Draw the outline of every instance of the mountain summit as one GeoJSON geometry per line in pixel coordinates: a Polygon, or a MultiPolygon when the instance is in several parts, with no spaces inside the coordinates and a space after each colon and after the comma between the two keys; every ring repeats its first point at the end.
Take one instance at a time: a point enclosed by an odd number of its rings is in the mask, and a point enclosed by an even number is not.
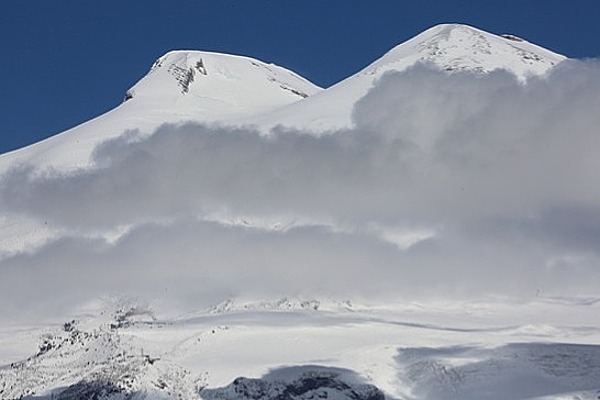
{"type": "Polygon", "coordinates": [[[351,115],[354,104],[372,88],[376,80],[388,72],[401,72],[422,62],[449,73],[464,71],[485,74],[497,70],[504,70],[514,75],[521,82],[525,82],[529,76],[542,76],[567,57],[560,55],[512,35],[496,35],[463,24],[441,24],[433,27],[397,46],[356,74],[302,102],[289,105],[275,112],[261,116],[253,121],[264,130],[268,130],[277,125],[321,133],[351,127],[352,123],[351,115]]]}
{"type": "Polygon", "coordinates": [[[523,81],[528,77],[542,75],[551,68],[565,59],[565,57],[528,42],[516,36],[507,34],[498,36],[467,25],[457,24],[441,24],[433,27],[394,48],[358,74],[378,75],[390,70],[402,70],[419,62],[428,62],[445,71],[470,71],[482,73],[488,73],[498,69],[509,71],[523,81]]]}
{"type": "Polygon", "coordinates": [[[223,116],[231,117],[237,115],[254,114],[280,107],[307,97],[316,93],[321,89],[305,79],[286,69],[254,59],[246,57],[199,51],[172,51],[157,59],[148,74],[126,92],[125,99],[163,107],[170,106],[176,109],[176,113],[182,114],[189,113],[191,118],[213,120],[223,116]]]}

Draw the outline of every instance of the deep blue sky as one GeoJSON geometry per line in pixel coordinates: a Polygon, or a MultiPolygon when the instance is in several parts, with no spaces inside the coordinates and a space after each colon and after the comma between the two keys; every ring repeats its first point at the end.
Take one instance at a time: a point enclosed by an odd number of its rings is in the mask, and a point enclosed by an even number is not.
{"type": "Polygon", "coordinates": [[[76,125],[107,111],[120,103],[126,90],[144,75],[157,57],[172,49],[196,49],[246,55],[289,68],[320,85],[326,87],[361,69],[391,48],[435,24],[446,22],[461,22],[495,33],[513,33],[557,52],[576,58],[600,56],[600,0],[583,0],[568,2],[563,0],[399,1],[306,0],[298,1],[216,0],[212,1],[190,0],[104,0],[100,1],[72,0],[52,1],[0,0],[0,116],[0,153],[32,143],[76,125]]]}

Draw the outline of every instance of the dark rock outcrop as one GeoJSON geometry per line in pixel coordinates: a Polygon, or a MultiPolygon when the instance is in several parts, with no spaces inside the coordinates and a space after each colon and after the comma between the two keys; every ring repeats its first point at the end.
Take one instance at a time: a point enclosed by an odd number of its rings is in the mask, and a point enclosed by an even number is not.
{"type": "Polygon", "coordinates": [[[231,400],[308,400],[325,399],[348,400],[384,400],[385,396],[382,391],[372,385],[347,380],[338,373],[322,370],[305,370],[294,378],[279,378],[267,377],[259,379],[253,379],[241,377],[236,379],[228,386],[216,389],[206,389],[202,391],[202,397],[206,400],[226,399],[231,400]]]}

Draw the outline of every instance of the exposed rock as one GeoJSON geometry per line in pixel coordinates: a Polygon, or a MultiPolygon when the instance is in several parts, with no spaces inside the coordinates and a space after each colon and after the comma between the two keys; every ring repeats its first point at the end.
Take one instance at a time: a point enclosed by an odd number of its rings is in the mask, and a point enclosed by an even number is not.
{"type": "Polygon", "coordinates": [[[228,386],[216,389],[207,389],[202,392],[202,397],[207,400],[225,399],[230,400],[294,400],[325,399],[348,400],[385,400],[383,392],[373,385],[353,382],[343,378],[340,374],[322,369],[316,370],[306,370],[294,378],[269,378],[253,379],[241,377],[236,379],[228,386]]]}

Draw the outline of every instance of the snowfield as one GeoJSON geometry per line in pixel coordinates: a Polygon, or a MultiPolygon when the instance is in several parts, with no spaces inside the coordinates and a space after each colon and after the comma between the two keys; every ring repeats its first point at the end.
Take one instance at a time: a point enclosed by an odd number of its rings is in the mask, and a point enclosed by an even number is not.
{"type": "MultiPolygon", "coordinates": [[[[600,365],[600,328],[596,318],[600,301],[591,299],[540,299],[524,303],[502,300],[474,303],[413,303],[370,306],[350,302],[286,299],[271,302],[227,301],[228,307],[219,307],[173,319],[161,319],[146,308],[131,304],[105,311],[99,316],[84,316],[61,325],[33,328],[16,343],[4,341],[0,388],[3,398],[14,398],[35,393],[31,398],[70,398],[68,393],[110,393],[128,398],[189,398],[274,399],[306,377],[319,377],[320,383],[313,382],[291,398],[330,397],[344,399],[376,399],[379,395],[399,399],[597,399],[599,389],[600,365]],[[34,353],[19,355],[18,351],[25,351],[38,344],[34,353]],[[357,387],[365,393],[357,395],[357,387]]],[[[15,334],[5,329],[2,334],[10,337],[15,334]]]]}
{"type": "Polygon", "coordinates": [[[594,62],[574,61],[512,35],[496,35],[461,24],[444,24],[432,28],[396,47],[354,75],[329,88],[320,88],[289,70],[251,58],[198,51],[171,51],[155,61],[147,75],[124,93],[124,102],[112,111],[37,144],[0,156],[0,399],[386,400],[600,400],[600,296],[597,289],[600,258],[600,197],[598,181],[600,70],[594,62]]]}

